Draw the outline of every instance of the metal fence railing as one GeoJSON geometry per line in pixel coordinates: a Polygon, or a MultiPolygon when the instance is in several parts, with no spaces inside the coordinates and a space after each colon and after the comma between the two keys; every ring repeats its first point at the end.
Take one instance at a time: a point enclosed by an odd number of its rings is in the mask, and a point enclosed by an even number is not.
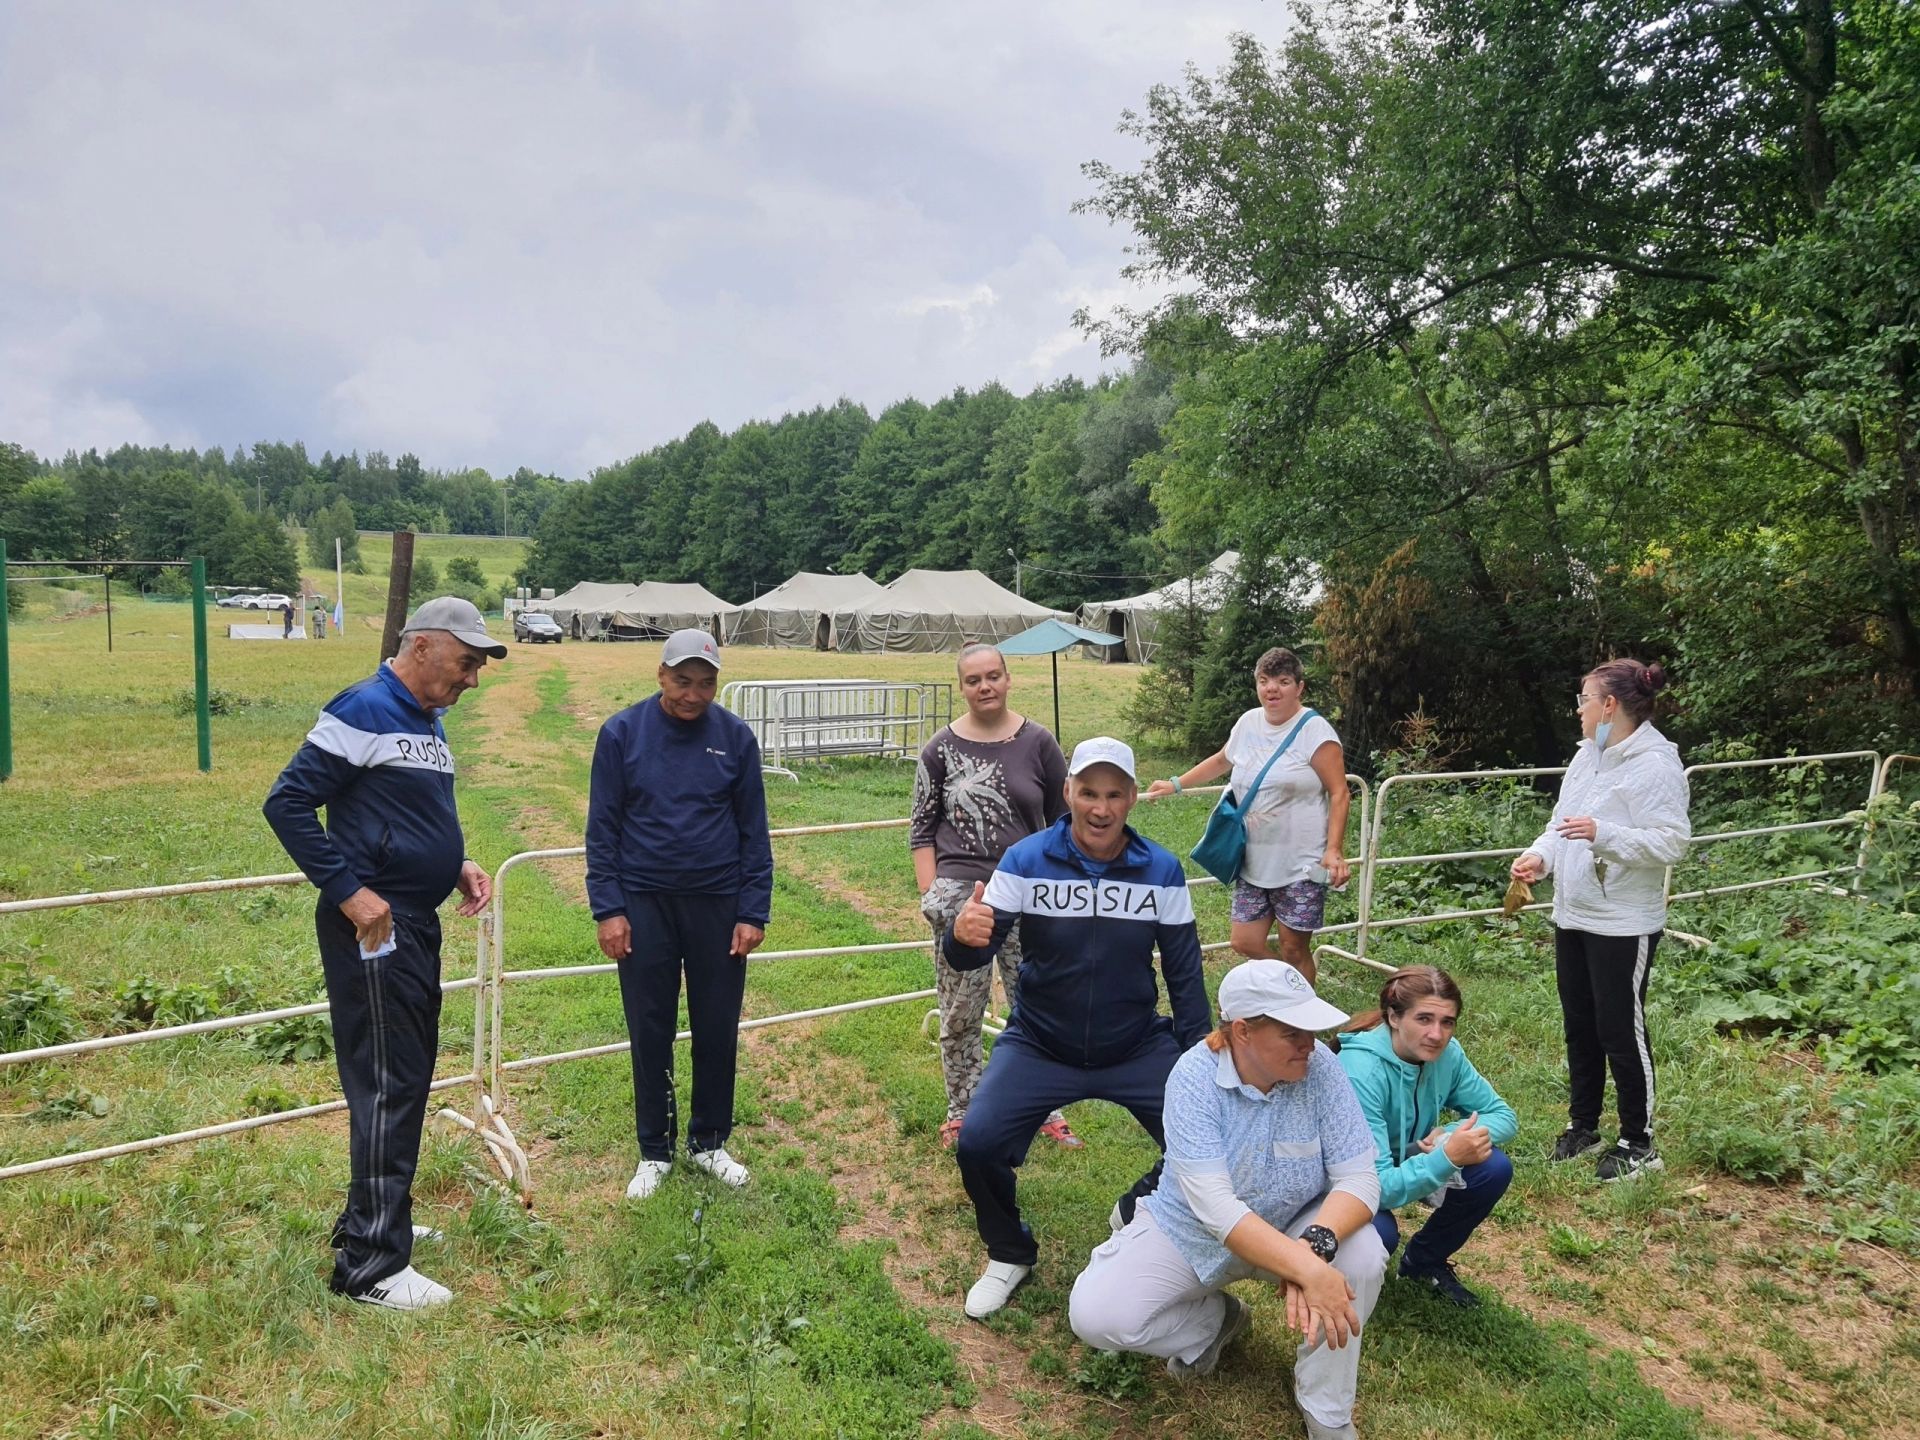
{"type": "MultiPolygon", "coordinates": [[[[509,1075],[573,1060],[621,1053],[630,1048],[625,1040],[538,1054],[508,1056],[504,1033],[505,998],[510,986],[616,972],[611,961],[509,970],[506,881],[511,872],[534,861],[582,860],[584,848],[570,847],[512,854],[495,871],[493,905],[478,918],[474,974],[444,982],[443,992],[474,991],[473,1049],[470,1066],[433,1081],[434,1093],[468,1087],[472,1093],[465,1111],[448,1107],[438,1114],[472,1132],[486,1148],[505,1179],[527,1198],[533,1184],[527,1157],[507,1121],[509,1075]]],[[[1378,931],[1475,919],[1501,913],[1498,905],[1391,915],[1375,913],[1381,873],[1421,865],[1506,858],[1522,853],[1519,846],[1414,854],[1383,853],[1393,797],[1416,787],[1455,786],[1499,780],[1535,779],[1559,773],[1556,769],[1527,769],[1394,775],[1372,790],[1358,776],[1347,777],[1358,794],[1356,919],[1324,928],[1320,936],[1355,936],[1351,951],[1323,940],[1315,950],[1382,972],[1392,967],[1366,953],[1378,931]]],[[[1873,836],[1864,809],[1840,816],[1709,831],[1695,836],[1690,853],[1704,847],[1764,836],[1860,827],[1861,839],[1853,863],[1673,892],[1673,903],[1779,885],[1825,881],[1864,870],[1873,836]]],[[[338,1112],[347,1102],[337,1099],[269,1114],[240,1117],[171,1133],[0,1166],[0,1181],[338,1112]]],[[[329,1010],[317,1003],[0,1053],[0,1066],[71,1060],[101,1051],[235,1029],[329,1010]]],[[[305,884],[298,873],[1,901],[0,916],[305,884]]],[[[1804,757],[1782,757],[1694,766],[1688,774],[1870,762],[1866,804],[1881,793],[1895,764],[1920,764],[1920,756],[1855,751],[1804,757]]],[[[933,998],[934,989],[921,988],[744,1020],[743,1029],[767,1027],[933,998]]],[[[813,957],[881,954],[925,949],[925,935],[874,944],[760,951],[750,958],[756,964],[813,957]]],[[[907,827],[906,818],[774,829],[776,840],[907,827]]],[[[1195,888],[1219,883],[1206,875],[1188,881],[1195,888]]],[[[1219,786],[1186,791],[1186,795],[1217,793],[1219,786]]],[[[1209,952],[1228,948],[1219,940],[1202,946],[1209,952]]]]}

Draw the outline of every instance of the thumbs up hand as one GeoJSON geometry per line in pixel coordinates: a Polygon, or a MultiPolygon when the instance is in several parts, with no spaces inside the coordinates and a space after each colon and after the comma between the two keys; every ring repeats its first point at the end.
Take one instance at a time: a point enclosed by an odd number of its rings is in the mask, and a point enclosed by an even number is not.
{"type": "Polygon", "coordinates": [[[954,938],[959,944],[972,948],[981,948],[991,943],[995,916],[993,908],[984,902],[985,882],[975,881],[971,898],[963,903],[955,919],[953,929],[954,938]]]}
{"type": "Polygon", "coordinates": [[[1458,1167],[1481,1163],[1490,1157],[1492,1144],[1489,1133],[1484,1126],[1478,1123],[1478,1116],[1476,1111],[1448,1136],[1444,1148],[1449,1159],[1458,1167]]]}

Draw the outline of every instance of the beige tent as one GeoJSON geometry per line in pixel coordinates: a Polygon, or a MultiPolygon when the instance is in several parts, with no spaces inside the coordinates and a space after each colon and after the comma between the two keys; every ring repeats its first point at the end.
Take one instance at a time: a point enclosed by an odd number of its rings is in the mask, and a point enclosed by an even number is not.
{"type": "Polygon", "coordinates": [[[851,608],[883,592],[883,588],[864,574],[839,575],[799,572],[779,586],[736,608],[726,621],[725,643],[796,648],[827,649],[832,614],[837,610],[851,608]]]}
{"type": "Polygon", "coordinates": [[[1103,659],[1149,662],[1155,657],[1160,620],[1168,610],[1191,604],[1210,614],[1220,609],[1239,565],[1239,552],[1224,551],[1198,577],[1177,580],[1155,590],[1122,599],[1082,604],[1078,620],[1083,627],[1123,637],[1124,645],[1109,647],[1103,659]]]}
{"type": "Polygon", "coordinates": [[[646,582],[630,587],[608,605],[607,639],[656,639],[682,628],[697,628],[711,631],[718,640],[724,620],[737,608],[696,583],[646,582]]]}
{"type": "Polygon", "coordinates": [[[626,582],[610,583],[582,581],[552,600],[526,607],[542,610],[551,615],[569,635],[575,638],[598,634],[604,627],[609,606],[634,588],[626,582]]]}
{"type": "Polygon", "coordinates": [[[1049,617],[1069,621],[1072,616],[1022,599],[977,570],[937,571],[915,569],[906,571],[876,596],[832,613],[829,645],[840,652],[956,652],[970,642],[1003,640],[1049,617]]]}

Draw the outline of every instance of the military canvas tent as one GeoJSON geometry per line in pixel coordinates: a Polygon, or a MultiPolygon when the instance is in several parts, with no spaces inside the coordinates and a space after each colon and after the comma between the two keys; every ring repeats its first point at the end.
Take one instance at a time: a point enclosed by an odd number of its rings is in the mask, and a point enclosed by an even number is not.
{"type": "Polygon", "coordinates": [[[827,648],[832,614],[883,593],[882,587],[864,574],[838,575],[799,572],[779,586],[736,608],[726,621],[725,643],[796,648],[827,648]]]}
{"type": "Polygon", "coordinates": [[[569,635],[576,638],[599,633],[604,627],[610,605],[634,587],[625,582],[609,583],[582,581],[552,600],[526,607],[542,610],[551,615],[569,635]]]}
{"type": "Polygon", "coordinates": [[[1125,644],[1108,648],[1104,658],[1145,662],[1154,658],[1160,621],[1166,611],[1190,604],[1210,613],[1220,609],[1239,563],[1239,552],[1224,551],[1198,577],[1177,580],[1150,592],[1121,599],[1082,604],[1078,622],[1087,628],[1121,636],[1125,644]]]}
{"type": "Polygon", "coordinates": [[[835,650],[854,652],[956,652],[970,642],[1003,640],[1049,617],[1067,621],[1071,616],[1023,599],[976,570],[942,571],[908,569],[881,592],[856,605],[835,610],[831,620],[830,643],[835,650]]]}
{"type": "Polygon", "coordinates": [[[608,639],[661,639],[676,629],[697,628],[712,631],[718,639],[721,626],[736,608],[696,583],[645,582],[631,587],[609,603],[607,622],[608,639]]]}

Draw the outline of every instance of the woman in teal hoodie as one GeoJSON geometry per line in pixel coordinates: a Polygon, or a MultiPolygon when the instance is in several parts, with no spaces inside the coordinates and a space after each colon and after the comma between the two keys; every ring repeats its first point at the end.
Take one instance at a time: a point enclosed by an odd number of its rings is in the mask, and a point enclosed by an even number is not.
{"type": "Polygon", "coordinates": [[[1393,1210],[1426,1199],[1437,1209],[1409,1243],[1397,1269],[1401,1278],[1424,1283],[1459,1306],[1478,1305],[1478,1297],[1458,1280],[1451,1260],[1509,1187],[1512,1165],[1501,1148],[1518,1130],[1514,1112],[1473,1066],[1453,1034],[1463,1005],[1459,988],[1450,976],[1435,967],[1417,966],[1396,971],[1381,989],[1380,1010],[1357,1017],[1351,1032],[1342,1034],[1339,1057],[1373,1132],[1381,1194],[1373,1224],[1390,1256],[1400,1236],[1393,1210]],[[1442,1126],[1444,1111],[1464,1119],[1442,1126]]]}

